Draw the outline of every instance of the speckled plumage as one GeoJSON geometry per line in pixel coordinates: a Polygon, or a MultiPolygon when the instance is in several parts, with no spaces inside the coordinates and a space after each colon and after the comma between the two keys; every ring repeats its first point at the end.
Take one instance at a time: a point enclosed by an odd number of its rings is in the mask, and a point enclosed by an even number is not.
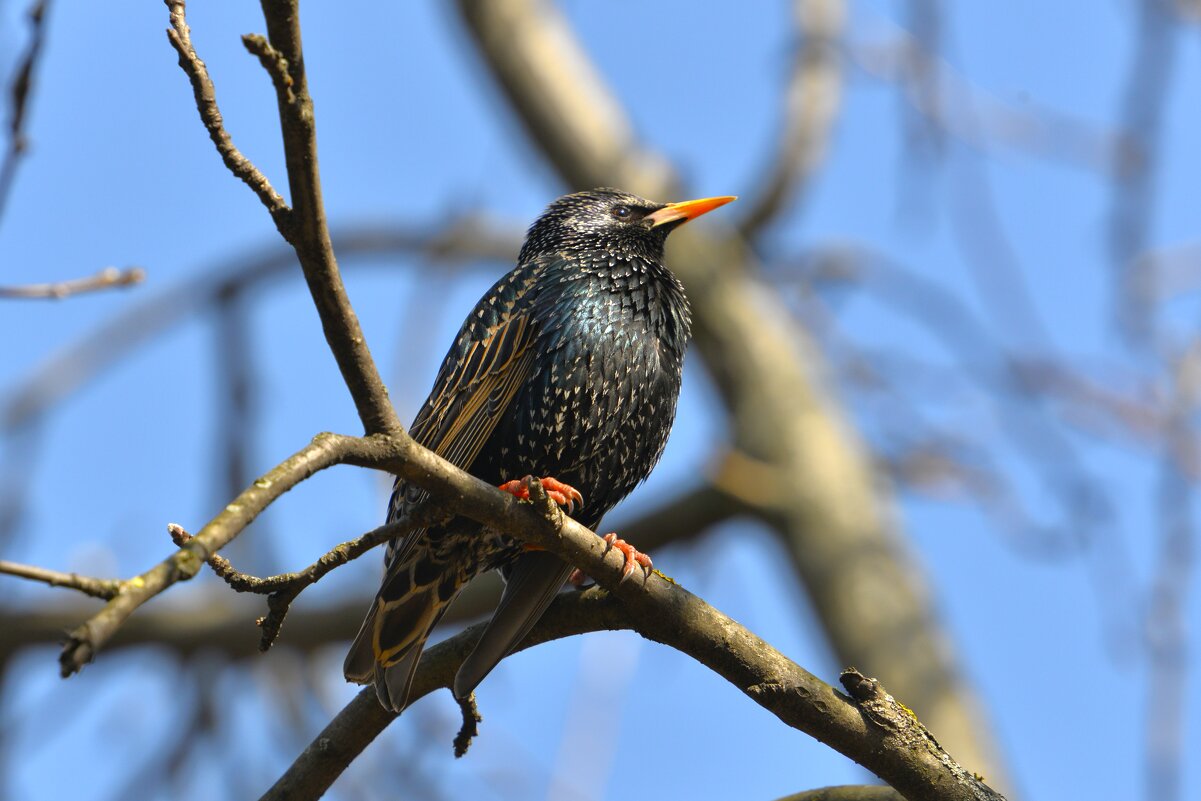
{"type": "MultiPolygon", "coordinates": [[[[666,234],[687,218],[671,218],[669,206],[610,189],[599,189],[561,197],[530,228],[515,269],[499,280],[480,300],[468,316],[441,367],[433,389],[410,430],[416,440],[481,479],[497,484],[527,475],[552,476],[582,492],[584,501],[572,516],[591,528],[648,475],[665,447],[675,413],[690,325],[689,308],[681,283],[662,263],[666,234]]],[[[465,696],[533,624],[562,584],[571,568],[546,552],[525,552],[512,541],[459,517],[446,525],[413,532],[388,548],[386,577],[345,663],[347,679],[374,682],[384,707],[403,709],[418,657],[432,627],[468,580],[487,570],[503,567],[510,578],[505,595],[476,652],[461,669],[455,695],[465,696]]],[[[401,519],[425,493],[398,479],[389,507],[388,520],[401,519]]]]}

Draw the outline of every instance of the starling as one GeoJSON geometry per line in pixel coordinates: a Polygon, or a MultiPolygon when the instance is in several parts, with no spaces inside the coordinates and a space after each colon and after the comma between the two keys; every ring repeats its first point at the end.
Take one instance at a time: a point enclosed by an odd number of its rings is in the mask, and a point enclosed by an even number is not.
{"type": "MultiPolygon", "coordinates": [[[[735,199],[721,196],[664,205],[606,187],[559,197],[529,229],[516,266],[481,298],[462,326],[410,431],[415,440],[463,469],[520,497],[526,497],[522,476],[538,476],[549,495],[582,524],[595,530],[604,515],[647,477],[663,451],[674,419],[691,316],[681,282],[663,263],[665,238],[677,226],[735,199]]],[[[445,524],[413,531],[388,545],[385,577],[344,663],[347,680],[374,684],[381,705],[398,712],[404,708],[422,649],[434,626],[464,586],[477,575],[499,567],[507,582],[503,596],[479,643],[458,671],[452,690],[464,699],[533,626],[573,570],[552,553],[532,549],[458,516],[445,524]]],[[[402,520],[427,493],[398,478],[389,504],[388,521],[402,520]]],[[[638,564],[648,571],[651,560],[611,534],[604,539],[626,555],[626,576],[638,564]]]]}

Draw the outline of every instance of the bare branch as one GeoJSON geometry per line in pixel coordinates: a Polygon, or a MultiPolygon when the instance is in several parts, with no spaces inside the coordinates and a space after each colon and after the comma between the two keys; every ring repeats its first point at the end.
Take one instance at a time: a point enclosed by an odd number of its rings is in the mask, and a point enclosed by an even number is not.
{"type": "Polygon", "coordinates": [[[121,590],[122,584],[121,580],[95,578],[72,573],[67,573],[0,560],[0,573],[44,583],[52,587],[65,587],[77,590],[87,595],[108,600],[116,596],[121,590]]]}
{"type": "MultiPolygon", "coordinates": [[[[539,482],[530,481],[531,503],[521,502],[458,469],[403,437],[393,442],[326,435],[258,481],[173,556],[154,569],[125,583],[127,589],[86,625],[75,630],[62,658],[64,673],[73,672],[102,645],[137,606],[173,582],[194,575],[203,561],[237,534],[264,507],[288,488],[321,468],[338,462],[387,467],[432,492],[435,503],[452,496],[461,512],[482,523],[550,551],[579,566],[622,599],[621,613],[633,619],[641,633],[700,659],[788,723],[853,756],[901,790],[917,797],[947,779],[946,765],[926,754],[902,752],[884,747],[883,735],[868,727],[855,709],[839,703],[833,690],[784,658],[767,644],[658,573],[651,573],[644,582],[622,583],[625,557],[610,550],[598,536],[563,514],[544,493],[539,482]]],[[[368,696],[369,705],[381,712],[372,692],[368,696]]],[[[979,798],[965,792],[946,798],[979,798]]]]}
{"type": "Polygon", "coordinates": [[[137,608],[175,583],[195,576],[204,562],[233,539],[271,503],[289,489],[319,471],[335,464],[356,460],[360,463],[385,461],[396,451],[394,443],[385,444],[369,438],[361,439],[322,433],[305,447],[257,480],[229,504],[178,551],[151,569],[122,583],[122,590],[96,615],[70,632],[60,658],[61,671],[64,677],[79,671],[111,637],[122,624],[137,608]]]}
{"type": "Polygon", "coordinates": [[[793,67],[788,84],[783,93],[784,107],[782,131],[777,152],[760,177],[748,183],[760,188],[752,199],[739,227],[744,237],[751,238],[774,219],[795,196],[803,192],[810,178],[825,156],[826,147],[840,104],[842,79],[840,42],[845,13],[842,0],[796,0],[793,5],[798,37],[793,67]]]}
{"type": "Polygon", "coordinates": [[[28,106],[35,70],[45,39],[49,5],[49,0],[36,0],[30,9],[29,16],[31,28],[30,41],[24,57],[17,68],[13,83],[10,89],[9,140],[3,162],[0,166],[0,218],[2,218],[14,181],[18,162],[29,147],[25,135],[25,126],[28,116],[28,106]]]}
{"type": "Polygon", "coordinates": [[[0,298],[23,299],[61,299],[74,295],[104,290],[116,287],[125,287],[140,283],[146,278],[145,270],[137,267],[121,270],[115,267],[108,267],[91,276],[51,283],[10,286],[0,286],[0,298]]]}
{"type": "Polygon", "coordinates": [[[1192,510],[1195,493],[1188,476],[1179,465],[1198,463],[1193,423],[1201,396],[1201,340],[1196,340],[1171,363],[1171,395],[1167,401],[1162,462],[1158,484],[1158,506],[1160,533],[1158,562],[1145,605],[1144,619],[1146,646],[1149,653],[1148,706],[1144,723],[1144,744],[1147,769],[1146,798],[1169,801],[1182,798],[1187,717],[1178,699],[1189,692],[1188,591],[1195,574],[1196,528],[1192,510]]]}
{"type": "Polygon", "coordinates": [[[167,31],[169,41],[179,55],[179,64],[190,80],[201,119],[227,168],[252,189],[279,224],[289,210],[283,198],[272,186],[266,177],[234,144],[223,123],[223,119],[216,100],[215,89],[204,62],[198,56],[192,44],[189,27],[186,20],[184,0],[165,0],[170,14],[171,27],[167,31]]]}
{"type": "MultiPolygon", "coordinates": [[[[868,716],[876,707],[869,705],[861,707],[791,661],[743,627],[673,583],[653,575],[644,587],[638,583],[618,584],[621,569],[617,559],[605,566],[604,582],[614,587],[613,594],[597,589],[559,596],[517,650],[551,640],[591,631],[633,628],[642,636],[681,651],[722,676],[786,724],[807,733],[864,765],[911,799],[997,799],[1001,798],[973,777],[950,767],[935,750],[905,748],[896,734],[868,716]]],[[[380,706],[373,688],[366,688],[320,733],[261,800],[318,798],[348,765],[397,715],[380,706]]],[[[484,629],[481,624],[424,651],[410,696],[411,702],[451,683],[456,670],[484,629]]],[[[600,546],[598,540],[564,518],[562,545],[574,550],[579,545],[600,546]]]]}
{"type": "Polygon", "coordinates": [[[223,127],[212,84],[205,67],[192,46],[186,21],[184,0],[165,0],[173,24],[167,35],[180,56],[180,64],[191,80],[199,113],[227,167],[253,189],[270,212],[280,233],[295,249],[323,326],[323,331],[368,434],[393,433],[402,429],[375,365],[341,279],[328,230],[320,187],[313,104],[308,89],[301,47],[298,4],[293,0],[264,0],[263,7],[271,43],[253,35],[243,40],[271,72],[276,89],[293,208],[289,208],[259,170],[235,148],[223,127]]]}
{"type": "Polygon", "coordinates": [[[326,219],[319,172],[314,105],[309,92],[302,49],[298,0],[261,0],[268,31],[269,46],[251,37],[248,47],[262,51],[262,59],[275,84],[293,210],[283,219],[276,219],[281,234],[294,246],[321,321],[326,340],[335,358],[367,434],[394,433],[403,430],[369,350],[341,278],[326,219]]]}
{"type": "MultiPolygon", "coordinates": [[[[268,595],[268,614],[257,621],[261,631],[260,651],[267,651],[276,640],[291,604],[302,591],[318,581],[331,571],[357,558],[375,547],[416,528],[430,525],[445,519],[446,515],[427,503],[416,509],[404,520],[383,525],[354,540],[341,543],[304,570],[261,578],[237,571],[227,559],[214,553],[206,560],[211,569],[236,592],[268,595]]],[[[169,524],[168,529],[174,543],[182,548],[193,536],[176,524],[169,524]]]]}
{"type": "Polygon", "coordinates": [[[885,736],[903,750],[927,754],[936,762],[946,767],[954,777],[956,783],[973,789],[972,798],[989,799],[1001,799],[1000,795],[985,786],[979,776],[969,772],[951,758],[919,720],[913,711],[888,694],[877,679],[866,677],[854,668],[848,668],[840,674],[840,682],[850,696],[856,700],[864,717],[885,732],[885,736]]]}
{"type": "MultiPolygon", "coordinates": [[[[222,586],[215,584],[212,591],[204,593],[184,607],[166,601],[151,606],[130,617],[106,644],[106,655],[132,646],[162,648],[183,657],[207,650],[235,660],[261,658],[260,637],[253,624],[261,609],[258,603],[244,596],[235,596],[222,586]]],[[[95,611],[92,602],[81,601],[76,603],[40,604],[0,609],[0,665],[24,648],[40,645],[60,645],[66,632],[95,611]]],[[[286,639],[279,644],[305,653],[342,642],[352,633],[347,630],[348,621],[360,619],[369,601],[368,597],[353,597],[327,606],[298,610],[290,616],[286,639]]]]}
{"type": "Polygon", "coordinates": [[[243,43],[248,52],[258,57],[260,62],[271,78],[277,94],[283,102],[294,103],[296,99],[292,91],[292,78],[290,74],[287,60],[282,54],[269,44],[263,36],[248,34],[242,37],[243,43]]]}

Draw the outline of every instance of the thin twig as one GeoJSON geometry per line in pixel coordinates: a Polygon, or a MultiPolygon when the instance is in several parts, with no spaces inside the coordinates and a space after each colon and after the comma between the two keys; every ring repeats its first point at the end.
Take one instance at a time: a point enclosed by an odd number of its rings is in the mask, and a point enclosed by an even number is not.
{"type": "Polygon", "coordinates": [[[1106,230],[1108,249],[1116,279],[1113,303],[1120,332],[1133,344],[1146,344],[1154,340],[1156,321],[1151,314],[1150,299],[1139,291],[1145,288],[1137,271],[1132,269],[1134,257],[1145,250],[1151,238],[1157,212],[1156,182],[1163,169],[1160,165],[1161,151],[1156,146],[1162,134],[1170,95],[1177,72],[1176,61],[1182,34],[1172,12],[1171,3],[1154,0],[1144,0],[1130,7],[1137,20],[1130,28],[1133,34],[1133,50],[1119,112],[1121,128],[1133,142],[1122,170],[1115,173],[1106,230]]]}
{"type": "Polygon", "coordinates": [[[1198,461],[1193,426],[1201,394],[1201,340],[1194,340],[1184,352],[1172,358],[1170,396],[1166,401],[1166,419],[1162,434],[1163,448],[1157,494],[1160,534],[1157,564],[1144,607],[1143,627],[1149,659],[1146,713],[1144,723],[1144,749],[1146,765],[1145,798],[1157,801],[1176,801],[1182,797],[1188,719],[1179,700],[1191,691],[1189,679],[1188,594],[1195,571],[1196,534],[1193,510],[1195,491],[1179,465],[1198,461]]]}
{"type": "Polygon", "coordinates": [[[264,46],[264,63],[273,75],[293,209],[286,219],[275,218],[281,234],[294,246],[323,328],[323,332],[367,434],[392,434],[403,430],[375,364],[341,278],[328,227],[321,188],[314,105],[309,92],[302,49],[298,0],[261,0],[268,32],[269,50],[264,46]]]}
{"type": "Polygon", "coordinates": [[[102,579],[80,575],[76,573],[65,573],[34,566],[20,564],[8,561],[0,560],[0,573],[44,583],[52,587],[65,587],[77,590],[92,597],[110,599],[118,595],[122,589],[123,582],[115,579],[102,579]]]}
{"type": "Polygon", "coordinates": [[[370,438],[357,438],[323,434],[316,436],[310,444],[257,480],[229,504],[180,549],[151,569],[125,582],[123,591],[111,600],[100,612],[70,632],[60,657],[61,670],[64,677],[79,671],[111,637],[137,608],[175,583],[194,577],[206,560],[230,542],[268,506],[285,492],[317,472],[333,465],[353,461],[360,463],[387,463],[404,445],[370,438]]]}
{"type": "Polygon", "coordinates": [[[29,45],[18,67],[10,90],[9,139],[3,162],[0,166],[0,218],[2,218],[14,181],[18,162],[28,148],[25,130],[28,113],[28,106],[36,65],[45,40],[49,5],[49,0],[36,0],[29,12],[31,31],[29,45]]]}
{"type": "MultiPolygon", "coordinates": [[[[211,555],[206,561],[215,574],[236,592],[268,595],[268,614],[257,619],[257,624],[261,629],[260,651],[267,651],[275,643],[291,604],[303,590],[314,584],[334,569],[356,559],[370,550],[415,528],[431,525],[446,518],[446,514],[427,502],[414,511],[404,520],[383,525],[355,539],[342,543],[329,551],[308,567],[298,571],[261,578],[238,571],[227,559],[217,554],[211,555]]],[[[193,537],[177,524],[171,523],[167,529],[174,543],[181,548],[193,537]]]]}
{"type": "Polygon", "coordinates": [[[471,692],[466,699],[456,699],[462,715],[462,725],[453,742],[454,754],[456,758],[460,758],[466,754],[473,740],[478,734],[478,724],[483,721],[477,707],[475,693],[471,692]]]}
{"type": "Polygon", "coordinates": [[[215,89],[204,62],[198,56],[192,44],[189,27],[186,20],[184,0],[165,0],[170,14],[171,27],[167,31],[169,41],[179,55],[179,64],[190,80],[201,119],[227,168],[254,191],[279,225],[285,220],[290,210],[282,197],[272,186],[266,177],[234,144],[224,125],[215,94],[215,89]]]}
{"type": "Polygon", "coordinates": [[[145,270],[137,267],[122,270],[115,267],[108,267],[91,276],[50,283],[9,286],[0,286],[0,298],[21,299],[51,299],[56,300],[79,294],[104,290],[116,287],[126,287],[143,282],[146,276],[145,270]]]}
{"type": "Polygon", "coordinates": [[[290,74],[287,59],[278,51],[261,35],[247,34],[242,37],[243,43],[248,52],[258,57],[260,62],[271,78],[277,94],[283,102],[290,104],[295,102],[295,97],[292,91],[292,78],[290,74]]]}

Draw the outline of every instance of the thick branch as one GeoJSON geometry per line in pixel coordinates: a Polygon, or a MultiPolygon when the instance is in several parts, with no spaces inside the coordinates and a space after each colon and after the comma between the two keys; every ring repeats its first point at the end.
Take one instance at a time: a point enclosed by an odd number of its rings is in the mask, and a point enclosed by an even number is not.
{"type": "MultiPolygon", "coordinates": [[[[720,674],[786,724],[807,733],[863,764],[912,799],[1000,799],[998,795],[964,772],[943,751],[903,747],[893,734],[875,722],[855,703],[792,662],[732,620],[668,580],[653,575],[645,585],[633,582],[617,586],[621,562],[614,558],[604,566],[602,580],[613,587],[620,600],[599,589],[560,596],[518,649],[554,639],[590,631],[632,628],[645,637],[681,651],[720,674]]],[[[365,688],[315,739],[264,797],[263,801],[318,798],[346,767],[396,716],[380,707],[372,688],[365,688]]],[[[484,629],[478,625],[425,651],[410,696],[413,701],[439,688],[449,686],[458,667],[484,629]]],[[[581,555],[602,545],[567,518],[561,534],[563,551],[581,555]]]]}
{"type": "MultiPolygon", "coordinates": [[[[181,658],[206,650],[231,659],[261,659],[260,638],[253,624],[261,609],[259,603],[230,593],[223,587],[213,589],[188,602],[186,608],[167,600],[142,610],[128,619],[106,644],[106,657],[114,659],[118,650],[131,647],[162,648],[181,658]]],[[[41,601],[34,605],[0,609],[0,665],[24,648],[62,644],[64,632],[93,612],[94,603],[50,603],[41,601]]],[[[286,647],[308,652],[336,644],[341,648],[352,633],[347,626],[361,617],[370,599],[366,597],[354,597],[331,605],[297,611],[289,617],[286,647]]]]}
{"type": "Polygon", "coordinates": [[[57,282],[11,286],[0,286],[0,298],[25,299],[60,299],[79,294],[104,290],[116,287],[125,287],[140,283],[145,279],[145,271],[141,268],[128,268],[123,270],[113,267],[108,267],[91,276],[57,282]]]}

